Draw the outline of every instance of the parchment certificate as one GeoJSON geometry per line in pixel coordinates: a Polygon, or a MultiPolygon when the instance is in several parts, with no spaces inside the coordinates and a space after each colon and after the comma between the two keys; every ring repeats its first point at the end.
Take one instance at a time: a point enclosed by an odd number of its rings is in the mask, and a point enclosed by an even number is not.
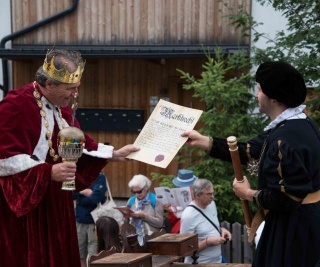
{"type": "Polygon", "coordinates": [[[137,160],[145,163],[163,168],[166,168],[186,141],[188,137],[181,137],[182,133],[188,130],[192,130],[199,119],[203,111],[178,105],[161,99],[153,111],[139,135],[135,141],[134,144],[140,147],[140,151],[131,153],[126,158],[137,160]]]}

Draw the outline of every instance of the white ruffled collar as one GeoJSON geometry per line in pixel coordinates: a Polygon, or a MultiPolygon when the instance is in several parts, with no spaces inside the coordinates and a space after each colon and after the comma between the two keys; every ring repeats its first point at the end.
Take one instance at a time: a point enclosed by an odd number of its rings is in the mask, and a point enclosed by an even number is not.
{"type": "Polygon", "coordinates": [[[306,114],[302,112],[306,107],[306,105],[300,105],[300,106],[292,108],[289,108],[284,111],[274,120],[267,125],[264,129],[264,131],[266,131],[274,128],[281,122],[285,120],[298,119],[306,119],[306,114]]]}

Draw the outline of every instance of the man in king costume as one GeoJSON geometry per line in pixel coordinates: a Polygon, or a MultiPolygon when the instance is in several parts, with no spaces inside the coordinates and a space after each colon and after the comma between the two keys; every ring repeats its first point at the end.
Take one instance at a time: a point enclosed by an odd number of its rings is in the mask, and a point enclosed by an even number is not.
{"type": "Polygon", "coordinates": [[[62,182],[75,180],[77,191],[87,187],[93,182],[108,161],[123,161],[128,154],[140,149],[132,145],[128,145],[116,150],[109,146],[94,142],[89,136],[85,135],[85,145],[82,155],[77,162],[63,162],[57,151],[57,139],[59,131],[65,127],[72,126],[79,128],[78,122],[73,118],[74,112],[69,106],[69,102],[76,97],[85,63],[78,52],[53,49],[47,53],[44,63],[36,73],[35,81],[18,89],[12,90],[0,103],[0,231],[0,267],[80,267],[80,259],[77,238],[72,192],[61,189],[62,182]]]}

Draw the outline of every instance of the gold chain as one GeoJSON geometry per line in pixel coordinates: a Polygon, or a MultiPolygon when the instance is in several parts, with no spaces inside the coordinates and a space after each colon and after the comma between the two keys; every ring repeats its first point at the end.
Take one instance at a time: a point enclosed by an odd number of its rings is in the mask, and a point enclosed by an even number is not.
{"type": "MultiPolygon", "coordinates": [[[[49,128],[49,123],[46,117],[46,113],[43,108],[43,104],[41,99],[41,95],[36,88],[36,82],[33,83],[34,90],[33,95],[35,97],[38,107],[39,105],[40,110],[40,114],[44,121],[44,125],[46,128],[46,139],[48,140],[49,152],[50,156],[52,157],[54,161],[57,161],[59,159],[59,155],[55,153],[55,151],[52,146],[52,142],[51,138],[52,138],[50,129],[49,128]]],[[[62,119],[62,114],[60,108],[57,108],[59,113],[59,116],[61,123],[62,128],[66,127],[62,119]]]]}
{"type": "Polygon", "coordinates": [[[267,137],[263,144],[260,154],[260,156],[258,160],[251,158],[250,154],[248,152],[249,158],[249,160],[247,164],[247,170],[250,174],[251,175],[257,175],[258,173],[260,163],[262,156],[264,153],[267,143],[267,141],[268,137],[267,137]]]}
{"type": "MultiPolygon", "coordinates": [[[[249,151],[247,151],[247,156],[248,154],[249,161],[247,165],[247,171],[252,175],[257,175],[258,173],[258,172],[262,157],[265,151],[266,147],[268,143],[268,140],[270,136],[275,130],[279,128],[280,127],[276,127],[276,128],[271,129],[265,139],[260,152],[260,155],[258,160],[251,158],[249,151]]],[[[292,117],[291,115],[290,117],[292,117]]]]}

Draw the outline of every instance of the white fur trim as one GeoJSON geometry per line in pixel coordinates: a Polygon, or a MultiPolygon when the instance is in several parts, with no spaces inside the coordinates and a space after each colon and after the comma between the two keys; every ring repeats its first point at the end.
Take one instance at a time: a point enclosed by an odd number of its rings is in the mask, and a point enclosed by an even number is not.
{"type": "Polygon", "coordinates": [[[30,155],[23,154],[19,154],[9,158],[3,159],[0,160],[0,176],[6,176],[13,175],[44,163],[44,161],[36,161],[32,159],[31,159],[30,155]]]}
{"type": "MultiPolygon", "coordinates": [[[[52,138],[52,134],[55,122],[54,119],[55,116],[55,119],[58,124],[60,130],[62,129],[61,120],[59,116],[59,110],[58,112],[56,106],[51,103],[44,97],[41,98],[43,105],[43,110],[44,110],[46,114],[46,118],[49,124],[49,129],[51,132],[51,134],[50,138],[53,142],[52,138]]],[[[44,120],[42,117],[41,126],[41,131],[39,139],[37,144],[32,154],[37,156],[39,160],[44,161],[45,161],[49,148],[48,142],[46,138],[46,135],[47,129],[44,124],[44,120]]],[[[67,128],[68,124],[63,118],[63,122],[67,128]]]]}
{"type": "MultiPolygon", "coordinates": [[[[46,139],[46,135],[47,129],[44,125],[44,120],[45,119],[41,118],[41,130],[38,142],[32,154],[36,156],[40,161],[33,160],[30,155],[24,154],[19,154],[12,157],[0,160],[0,176],[6,176],[15,174],[26,170],[32,168],[36,166],[44,163],[49,149],[48,141],[46,139]]],[[[46,118],[49,124],[49,130],[53,133],[54,123],[54,116],[58,123],[59,129],[62,129],[61,120],[59,116],[59,112],[56,107],[51,103],[43,96],[42,96],[41,100],[43,105],[43,109],[46,114],[46,118]]],[[[68,126],[67,122],[63,119],[66,127],[68,126]]]]}
{"type": "Polygon", "coordinates": [[[83,153],[90,156],[107,159],[113,157],[113,152],[114,148],[113,146],[105,145],[101,143],[99,143],[98,146],[98,150],[96,151],[89,151],[86,149],[83,150],[83,153]]]}

